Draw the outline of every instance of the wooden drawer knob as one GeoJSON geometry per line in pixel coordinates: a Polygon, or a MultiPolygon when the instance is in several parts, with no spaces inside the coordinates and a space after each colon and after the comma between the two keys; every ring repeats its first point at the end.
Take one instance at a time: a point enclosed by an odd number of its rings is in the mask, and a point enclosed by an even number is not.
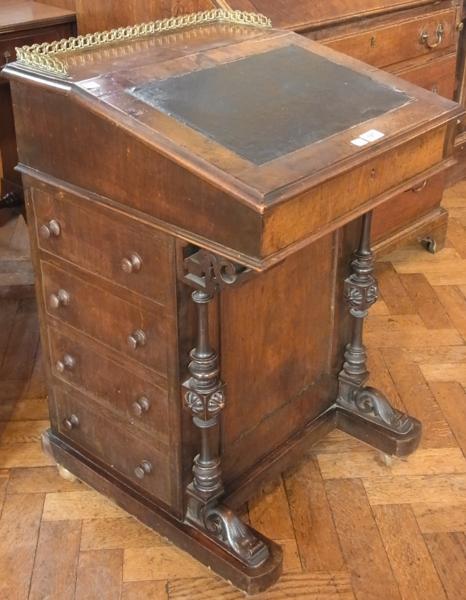
{"type": "Polygon", "coordinates": [[[73,413],[70,417],[66,418],[63,420],[63,424],[66,429],[70,431],[78,427],[79,427],[79,418],[74,414],[73,413]]]}
{"type": "Polygon", "coordinates": [[[438,47],[442,44],[444,38],[445,30],[443,24],[438,24],[436,31],[436,41],[431,43],[429,33],[426,31],[422,32],[420,38],[420,43],[425,46],[429,49],[434,49],[438,47]]]}
{"type": "Polygon", "coordinates": [[[68,305],[70,301],[70,295],[67,291],[63,289],[58,289],[57,293],[49,295],[49,304],[50,308],[55,309],[68,305]]]}
{"type": "Polygon", "coordinates": [[[146,475],[148,475],[152,473],[153,468],[151,463],[147,460],[142,460],[140,465],[139,465],[134,469],[134,473],[138,479],[144,479],[146,475]]]}
{"type": "Polygon", "coordinates": [[[140,271],[142,264],[142,260],[140,256],[136,254],[131,254],[131,256],[123,258],[121,262],[121,270],[128,274],[135,273],[140,271]]]}
{"type": "Polygon", "coordinates": [[[44,239],[49,239],[55,237],[59,237],[61,233],[61,228],[59,222],[52,218],[47,224],[43,224],[39,229],[40,236],[44,239]]]}
{"type": "Polygon", "coordinates": [[[58,360],[56,364],[56,369],[59,373],[63,373],[67,370],[73,370],[76,364],[76,359],[72,356],[69,354],[65,354],[62,360],[58,360]]]}
{"type": "Polygon", "coordinates": [[[149,410],[150,406],[150,402],[147,397],[143,396],[136,401],[132,404],[132,410],[134,415],[138,417],[140,417],[149,410]]]}
{"type": "Polygon", "coordinates": [[[129,347],[133,350],[135,350],[142,346],[145,346],[146,342],[146,335],[144,331],[140,329],[138,329],[128,336],[127,340],[129,347]]]}

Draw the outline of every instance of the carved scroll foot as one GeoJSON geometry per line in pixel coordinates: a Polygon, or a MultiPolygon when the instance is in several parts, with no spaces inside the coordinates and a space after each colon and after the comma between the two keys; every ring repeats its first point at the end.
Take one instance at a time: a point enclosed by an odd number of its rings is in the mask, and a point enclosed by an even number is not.
{"type": "Polygon", "coordinates": [[[191,489],[193,493],[188,502],[187,520],[203,530],[215,543],[219,544],[230,554],[250,569],[257,569],[266,563],[270,557],[270,552],[267,540],[241,520],[234,511],[224,505],[213,502],[205,504],[197,498],[195,491],[191,489]]]}
{"type": "Polygon", "coordinates": [[[416,419],[405,414],[392,407],[386,397],[379,391],[371,387],[361,387],[354,390],[345,397],[340,395],[337,402],[338,411],[337,424],[339,428],[387,454],[395,456],[406,456],[415,451],[419,444],[422,431],[421,423],[416,419]]]}

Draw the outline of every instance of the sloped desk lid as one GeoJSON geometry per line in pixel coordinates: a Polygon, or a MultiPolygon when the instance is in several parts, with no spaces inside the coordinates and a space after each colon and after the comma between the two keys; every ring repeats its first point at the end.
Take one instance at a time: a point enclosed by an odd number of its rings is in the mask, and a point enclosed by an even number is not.
{"type": "MultiPolygon", "coordinates": [[[[65,54],[67,76],[33,73],[29,67],[18,64],[9,65],[5,72],[12,78],[32,78],[36,84],[73,96],[90,111],[116,123],[163,155],[228,196],[228,205],[241,204],[258,216],[257,236],[262,235],[260,222],[267,212],[344,171],[349,171],[375,155],[448,123],[462,112],[458,105],[292,33],[276,30],[229,24],[205,25],[186,30],[65,54]]],[[[265,259],[248,255],[245,260],[261,266],[265,259]]]]}

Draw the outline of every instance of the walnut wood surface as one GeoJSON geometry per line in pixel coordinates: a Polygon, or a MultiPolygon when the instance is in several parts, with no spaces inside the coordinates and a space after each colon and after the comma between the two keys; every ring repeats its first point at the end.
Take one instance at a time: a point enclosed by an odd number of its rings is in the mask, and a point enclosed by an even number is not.
{"type": "Polygon", "coordinates": [[[0,9],[0,35],[15,32],[67,23],[75,23],[75,15],[74,11],[33,1],[23,0],[15,1],[7,0],[3,0],[0,9]]]}
{"type": "Polygon", "coordinates": [[[99,0],[95,1],[85,0],[75,0],[79,32],[83,34],[96,31],[101,31],[121,26],[125,26],[184,14],[217,8],[219,4],[214,0],[178,0],[174,2],[170,0],[151,0],[143,2],[131,1],[119,3],[117,10],[112,0],[99,0]]]}
{"type": "MultiPolygon", "coordinates": [[[[170,37],[159,51],[156,43],[148,42],[136,70],[133,58],[120,58],[120,81],[99,80],[96,69],[105,67],[105,58],[97,53],[80,66],[73,56],[72,75],[81,90],[74,103],[58,91],[39,91],[32,97],[25,92],[20,71],[10,68],[6,71],[15,78],[19,138],[21,142],[21,163],[104,196],[127,204],[183,231],[183,236],[208,232],[211,240],[241,254],[245,263],[259,268],[296,244],[321,234],[324,226],[336,227],[351,209],[353,218],[394,186],[397,169],[385,169],[386,161],[400,163],[400,182],[421,177],[442,160],[445,131],[443,126],[457,109],[452,104],[381,72],[369,70],[358,63],[293,34],[253,32],[235,28],[237,42],[230,48],[231,56],[238,59],[263,51],[279,48],[291,43],[361,72],[367,72],[381,84],[397,87],[416,100],[380,117],[362,123],[356,127],[260,166],[253,164],[196,131],[142,103],[124,91],[125,87],[166,75],[167,69],[177,75],[190,68],[188,59],[173,61],[166,55],[170,37]],[[131,145],[131,153],[135,158],[134,167],[128,174],[123,168],[127,156],[115,153],[112,177],[102,179],[98,174],[104,170],[105,144],[109,136],[115,136],[117,149],[131,145]],[[29,128],[24,128],[25,111],[50,112],[47,122],[47,133],[40,153],[29,128]],[[350,141],[372,127],[385,133],[384,141],[393,154],[379,155],[377,143],[358,150],[350,141]],[[89,126],[72,135],[60,135],[69,119],[86,120],[89,126]],[[414,136],[413,124],[422,120],[425,133],[420,154],[413,151],[421,131],[419,125],[414,136]],[[88,78],[97,75],[92,83],[106,86],[105,98],[87,83],[78,84],[82,78],[88,78]],[[152,201],[153,187],[148,173],[149,163],[151,171],[158,170],[157,202],[152,201]],[[114,127],[115,107],[124,112],[123,127],[114,127]],[[232,222],[243,223],[241,238],[228,226],[232,222]],[[221,177],[228,179],[228,192],[217,189],[221,177]],[[150,162],[144,159],[149,143],[155,154],[150,162]],[[69,161],[55,162],[50,158],[56,154],[70,157],[69,161]],[[301,220],[302,210],[312,210],[312,219],[301,220]],[[137,128],[138,136],[128,139],[127,128],[137,128]],[[185,209],[197,215],[187,223],[185,209]],[[196,186],[196,194],[186,194],[187,186],[196,186]],[[158,152],[163,148],[171,154],[169,160],[158,152]],[[193,177],[199,169],[204,173],[202,181],[193,177]],[[358,175],[348,175],[358,162],[358,175]],[[331,162],[337,150],[338,166],[331,162]],[[250,41],[251,35],[259,37],[253,45],[250,41]],[[175,197],[177,206],[184,209],[173,211],[175,197]],[[335,199],[328,205],[327,196],[335,199]],[[233,203],[230,194],[238,199],[233,203]]],[[[199,28],[195,44],[201,55],[221,65],[224,53],[221,26],[199,28]]],[[[173,38],[173,50],[180,58],[185,52],[180,44],[182,33],[173,38]]],[[[37,122],[38,134],[45,122],[37,122]]]]}
{"type": "MultiPolygon", "coordinates": [[[[464,490],[465,476],[466,422],[464,320],[466,281],[465,189],[462,185],[446,193],[444,203],[450,210],[448,247],[431,257],[414,245],[406,247],[376,265],[383,299],[369,318],[372,381],[400,404],[410,405],[424,421],[426,433],[421,449],[408,459],[385,466],[376,451],[338,432],[332,432],[311,450],[300,449],[290,470],[252,497],[243,512],[250,523],[284,547],[284,575],[267,595],[291,599],[324,596],[336,600],[379,593],[399,599],[400,587],[408,598],[413,594],[432,600],[461,598],[464,591],[466,511],[464,490]],[[367,560],[367,542],[371,543],[371,561],[367,560]]],[[[116,504],[80,483],[62,479],[39,446],[38,436],[47,425],[46,389],[37,353],[37,314],[32,301],[2,300],[0,308],[0,533],[0,595],[16,598],[57,596],[65,599],[114,596],[129,600],[241,600],[244,595],[125,512],[116,504]]]]}
{"type": "MultiPolygon", "coordinates": [[[[291,2],[269,2],[269,0],[228,0],[228,5],[234,9],[247,10],[254,10],[268,15],[273,21],[277,27],[287,28],[299,31],[314,27],[314,28],[341,22],[355,17],[375,15],[382,13],[392,12],[398,9],[403,9],[432,4],[432,0],[317,0],[311,3],[307,0],[298,0],[291,2]]],[[[449,0],[442,0],[441,4],[447,4],[449,0]]]]}
{"type": "MultiPolygon", "coordinates": [[[[0,67],[15,59],[15,47],[27,44],[41,43],[68,37],[75,32],[75,16],[73,12],[35,2],[3,0],[0,4],[0,67]]],[[[19,199],[23,195],[20,175],[15,169],[18,161],[17,148],[10,89],[6,79],[0,76],[0,197],[13,192],[19,199]]],[[[28,274],[31,268],[21,252],[15,252],[14,245],[4,247],[0,264],[0,293],[4,295],[31,295],[32,278],[28,274]],[[26,272],[23,274],[23,264],[26,272]],[[15,269],[11,266],[16,263],[15,269]]],[[[8,211],[3,210],[1,218],[2,227],[9,216],[8,211]]]]}
{"type": "MultiPolygon", "coordinates": [[[[34,258],[49,391],[51,432],[44,437],[44,448],[61,464],[180,545],[225,578],[249,593],[259,592],[277,580],[281,570],[281,549],[253,529],[248,529],[217,499],[225,494],[232,504],[248,497],[265,480],[289,465],[305,442],[313,442],[336,426],[393,455],[406,455],[419,444],[420,424],[416,419],[404,431],[382,413],[397,415],[379,393],[367,415],[364,407],[342,405],[342,363],[349,378],[350,350],[357,349],[355,319],[361,319],[375,300],[367,211],[377,204],[389,203],[401,192],[441,174],[450,163],[454,127],[461,110],[457,105],[292,33],[215,25],[138,42],[128,51],[114,44],[111,59],[104,50],[72,54],[68,81],[31,72],[16,64],[7,68],[12,85],[34,258]],[[342,118],[339,132],[261,165],[250,161],[140,101],[127,88],[257,54],[292,45],[346,67],[347,78],[369,77],[388,98],[399,93],[400,101],[352,127],[342,118]],[[140,394],[148,375],[155,386],[149,393],[164,423],[135,424],[128,414],[128,389],[140,394]],[[383,132],[381,139],[360,149],[350,142],[371,129],[383,132]],[[214,297],[217,287],[237,280],[242,282],[214,297]],[[181,407],[182,388],[194,419],[181,407]],[[138,260],[124,262],[124,276],[117,267],[128,254],[138,260]],[[344,304],[350,286],[352,313],[344,304]],[[225,257],[240,263],[233,272],[225,257]],[[157,262],[164,262],[157,280],[157,262]],[[360,276],[366,270],[370,287],[360,276]],[[142,276],[138,285],[128,276],[142,276]]],[[[267,90],[273,73],[254,82],[267,90]]],[[[281,74],[278,84],[294,83],[292,73],[281,74]]],[[[87,580],[90,561],[83,558],[83,581],[87,580]]],[[[280,115],[268,108],[269,127],[280,115]]]]}

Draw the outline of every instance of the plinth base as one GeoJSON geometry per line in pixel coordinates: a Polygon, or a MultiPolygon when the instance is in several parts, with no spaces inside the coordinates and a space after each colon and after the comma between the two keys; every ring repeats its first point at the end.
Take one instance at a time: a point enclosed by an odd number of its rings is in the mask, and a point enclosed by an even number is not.
{"type": "Polygon", "coordinates": [[[253,533],[269,547],[269,557],[265,563],[254,569],[248,568],[202,531],[187,523],[179,520],[151,500],[105,469],[71,446],[48,429],[42,436],[43,447],[61,467],[66,469],[79,479],[109,498],[119,506],[146,525],[152,528],[198,560],[224,579],[248,594],[253,595],[265,590],[275,583],[281,575],[283,558],[281,547],[258,532],[253,533]]]}
{"type": "MultiPolygon", "coordinates": [[[[49,430],[42,435],[43,449],[51,455],[64,472],[68,472],[109,498],[143,523],[152,528],[211,569],[215,573],[250,595],[256,594],[268,588],[279,579],[282,569],[282,551],[280,546],[253,529],[253,534],[267,545],[270,557],[258,568],[249,568],[202,530],[190,522],[182,521],[133,487],[117,474],[109,471],[49,430]]],[[[238,482],[239,488],[226,496],[227,506],[238,506],[240,501],[245,501],[257,488],[297,461],[305,449],[310,447],[334,428],[339,428],[388,455],[406,456],[416,449],[420,440],[422,427],[418,420],[409,417],[412,426],[406,434],[397,433],[354,412],[334,404],[328,410],[306,426],[302,433],[291,440],[273,456],[261,466],[260,472],[251,473],[245,482],[238,482]]]]}

